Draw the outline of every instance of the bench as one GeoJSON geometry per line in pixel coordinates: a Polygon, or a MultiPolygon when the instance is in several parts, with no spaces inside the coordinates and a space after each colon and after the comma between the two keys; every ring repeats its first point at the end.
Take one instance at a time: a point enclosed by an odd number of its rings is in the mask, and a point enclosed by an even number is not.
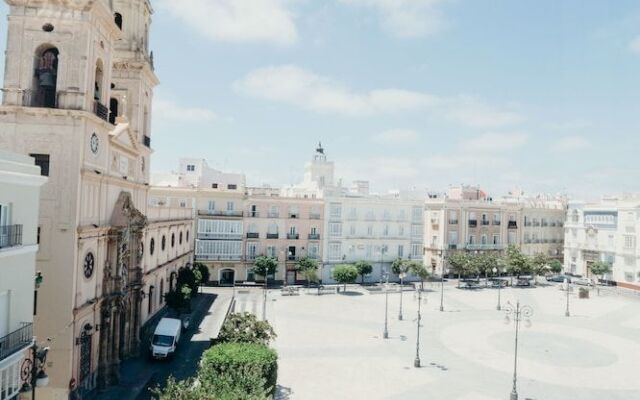
{"type": "Polygon", "coordinates": [[[285,287],[281,289],[281,295],[284,296],[290,296],[299,295],[299,288],[297,287],[285,287]]]}
{"type": "Polygon", "coordinates": [[[323,286],[320,286],[320,288],[309,288],[306,290],[306,294],[311,295],[335,294],[337,293],[338,286],[331,286],[327,287],[323,286]]]}

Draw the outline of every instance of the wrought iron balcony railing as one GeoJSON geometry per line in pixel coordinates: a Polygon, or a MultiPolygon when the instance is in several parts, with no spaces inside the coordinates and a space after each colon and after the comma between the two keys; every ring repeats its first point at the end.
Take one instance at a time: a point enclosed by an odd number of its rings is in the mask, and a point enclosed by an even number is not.
{"type": "Polygon", "coordinates": [[[23,225],[9,225],[7,226],[0,226],[0,248],[6,248],[11,247],[18,246],[22,245],[22,237],[23,225]]]}
{"type": "Polygon", "coordinates": [[[21,327],[5,336],[0,338],[0,361],[1,361],[14,354],[31,345],[33,338],[33,334],[32,323],[24,323],[21,327]]]}

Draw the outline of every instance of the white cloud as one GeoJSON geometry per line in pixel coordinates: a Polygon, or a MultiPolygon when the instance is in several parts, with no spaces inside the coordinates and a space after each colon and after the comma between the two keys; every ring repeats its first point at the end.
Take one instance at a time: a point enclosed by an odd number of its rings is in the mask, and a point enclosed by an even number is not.
{"type": "Polygon", "coordinates": [[[426,161],[426,167],[441,170],[462,170],[467,172],[471,172],[479,170],[484,170],[505,168],[510,165],[509,159],[505,157],[501,157],[486,155],[475,155],[464,153],[455,153],[451,154],[443,155],[442,154],[429,157],[426,161]]]}
{"type": "Polygon", "coordinates": [[[640,54],[640,36],[636,36],[629,44],[629,50],[634,53],[639,54],[640,54]]]}
{"type": "Polygon", "coordinates": [[[378,12],[383,28],[398,37],[421,37],[431,35],[440,31],[447,25],[446,21],[439,7],[446,0],[339,0],[344,3],[372,8],[378,12]]]}
{"type": "Polygon", "coordinates": [[[527,143],[528,137],[525,133],[514,132],[512,133],[488,133],[480,135],[470,139],[465,140],[460,144],[460,148],[464,151],[468,152],[491,153],[497,153],[515,149],[523,146],[527,143]]]}
{"type": "Polygon", "coordinates": [[[359,93],[352,90],[339,83],[318,75],[294,65],[286,65],[262,68],[255,70],[234,84],[235,90],[254,97],[283,102],[310,110],[323,113],[333,113],[349,115],[367,115],[375,113],[390,113],[421,108],[436,104],[439,99],[428,94],[398,89],[382,89],[359,93]]]}
{"type": "Polygon", "coordinates": [[[208,109],[195,107],[184,107],[171,100],[160,98],[154,98],[153,111],[154,118],[164,122],[184,122],[189,123],[210,122],[219,118],[213,111],[208,109]]]}
{"type": "Polygon", "coordinates": [[[567,152],[579,150],[587,148],[591,146],[591,142],[590,142],[585,138],[581,136],[565,136],[557,141],[553,147],[553,150],[557,152],[567,152]]]}
{"type": "Polygon", "coordinates": [[[447,118],[464,125],[475,128],[491,129],[516,125],[526,120],[520,113],[512,110],[504,110],[496,108],[480,101],[477,97],[471,96],[459,96],[448,100],[447,110],[445,114],[447,118]]]}
{"type": "Polygon", "coordinates": [[[374,140],[380,143],[391,144],[403,143],[416,141],[419,137],[418,132],[412,130],[404,129],[393,129],[377,134],[374,138],[374,140]]]}
{"type": "Polygon", "coordinates": [[[180,19],[190,27],[211,40],[226,42],[274,43],[280,45],[291,45],[297,41],[297,30],[292,13],[286,6],[285,0],[162,0],[161,6],[180,19]]]}

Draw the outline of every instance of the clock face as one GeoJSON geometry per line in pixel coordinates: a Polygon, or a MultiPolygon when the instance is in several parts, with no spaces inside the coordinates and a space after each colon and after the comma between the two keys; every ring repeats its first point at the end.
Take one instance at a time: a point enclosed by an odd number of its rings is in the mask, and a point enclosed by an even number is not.
{"type": "Polygon", "coordinates": [[[90,147],[93,154],[97,154],[98,153],[99,145],[99,140],[96,134],[97,133],[93,133],[90,140],[90,147]]]}

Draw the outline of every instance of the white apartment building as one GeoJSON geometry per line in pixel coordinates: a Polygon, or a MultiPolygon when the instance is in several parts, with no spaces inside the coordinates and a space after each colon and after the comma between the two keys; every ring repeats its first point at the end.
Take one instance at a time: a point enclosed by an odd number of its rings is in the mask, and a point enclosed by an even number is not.
{"type": "Polygon", "coordinates": [[[29,348],[33,341],[33,317],[37,310],[35,303],[36,254],[38,249],[38,222],[40,189],[47,179],[40,175],[40,169],[34,165],[33,158],[0,150],[0,399],[7,400],[16,398],[22,385],[21,368],[24,359],[30,357],[29,348]]]}
{"type": "Polygon", "coordinates": [[[379,281],[385,272],[389,272],[391,263],[398,258],[409,259],[421,259],[423,252],[423,236],[424,230],[423,201],[418,199],[402,198],[391,195],[384,196],[370,195],[345,195],[325,197],[325,222],[323,246],[323,267],[322,276],[323,282],[333,282],[332,269],[336,264],[351,263],[361,260],[370,262],[374,268],[373,273],[368,277],[368,281],[379,281]]]}
{"type": "Polygon", "coordinates": [[[606,261],[612,266],[612,272],[604,277],[605,280],[615,282],[618,286],[640,290],[640,252],[637,245],[637,235],[640,230],[640,196],[620,196],[622,197],[604,199],[597,203],[590,203],[575,201],[569,203],[565,228],[564,266],[566,271],[590,277],[589,265],[596,261],[606,261]]]}

